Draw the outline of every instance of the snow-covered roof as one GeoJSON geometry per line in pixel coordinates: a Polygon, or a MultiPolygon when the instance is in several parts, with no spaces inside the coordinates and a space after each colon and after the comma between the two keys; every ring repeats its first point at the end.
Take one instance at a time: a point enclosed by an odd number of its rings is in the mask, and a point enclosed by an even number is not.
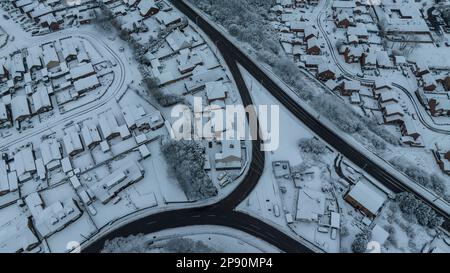
{"type": "Polygon", "coordinates": [[[387,91],[389,92],[383,92],[380,94],[380,98],[381,102],[393,101],[398,102],[398,96],[396,92],[392,91],[387,91]]]}
{"type": "Polygon", "coordinates": [[[185,86],[188,92],[191,92],[203,87],[204,87],[207,82],[211,82],[219,80],[224,78],[224,73],[220,70],[206,70],[202,71],[196,71],[190,79],[190,81],[185,82],[185,86]]]}
{"type": "Polygon", "coordinates": [[[140,1],[140,3],[138,5],[138,9],[142,17],[143,16],[147,16],[152,9],[159,10],[159,9],[156,5],[154,0],[143,0],[145,1],[140,1]]]}
{"type": "Polygon", "coordinates": [[[41,110],[42,109],[47,107],[51,107],[51,103],[46,86],[41,85],[37,88],[36,92],[33,93],[32,98],[34,109],[36,112],[41,110]]]}
{"type": "Polygon", "coordinates": [[[77,55],[77,47],[75,41],[71,38],[69,39],[63,39],[60,41],[61,45],[62,52],[64,60],[66,60],[69,58],[74,57],[74,59],[77,55]]]}
{"type": "Polygon", "coordinates": [[[86,121],[85,123],[84,121],[84,125],[81,130],[81,134],[85,145],[88,147],[96,143],[98,143],[102,140],[96,125],[94,122],[90,121],[86,121]]]}
{"type": "Polygon", "coordinates": [[[129,161],[128,163],[113,172],[101,180],[90,187],[90,190],[94,193],[95,197],[105,204],[109,202],[117,193],[129,185],[137,181],[143,177],[144,172],[142,167],[138,162],[129,161]]]}
{"type": "Polygon", "coordinates": [[[95,72],[95,71],[91,63],[83,63],[79,65],[70,69],[70,74],[73,80],[77,80],[94,74],[95,72]]]}
{"type": "Polygon", "coordinates": [[[115,135],[120,133],[118,129],[118,124],[116,119],[113,113],[111,112],[107,112],[99,115],[99,121],[100,129],[104,138],[109,138],[114,136],[115,135]]]}
{"type": "Polygon", "coordinates": [[[24,147],[14,155],[14,166],[18,176],[21,181],[21,177],[25,175],[27,173],[36,170],[34,154],[32,148],[33,147],[24,147]]]}
{"type": "Polygon", "coordinates": [[[14,120],[17,120],[28,116],[31,114],[30,111],[28,101],[26,96],[22,95],[18,95],[12,99],[11,104],[12,116],[14,120]]]}
{"type": "Polygon", "coordinates": [[[210,82],[205,84],[206,94],[209,101],[212,101],[220,99],[224,99],[226,96],[226,88],[222,81],[218,81],[216,82],[210,82]]]}
{"type": "Polygon", "coordinates": [[[216,167],[220,169],[233,168],[240,168],[242,163],[241,162],[242,155],[241,148],[241,142],[238,140],[223,140],[221,147],[221,152],[215,154],[216,167]]]}
{"type": "Polygon", "coordinates": [[[83,150],[83,145],[82,145],[80,137],[78,133],[74,127],[72,127],[68,129],[67,128],[66,133],[63,137],[63,141],[66,153],[70,155],[77,152],[81,150],[83,150]]]}
{"type": "Polygon", "coordinates": [[[357,91],[359,91],[361,88],[361,83],[359,81],[355,80],[344,80],[343,82],[343,86],[344,90],[357,91]]]}
{"type": "Polygon", "coordinates": [[[177,51],[191,46],[193,42],[193,41],[192,37],[188,36],[177,28],[169,34],[166,38],[166,40],[172,50],[177,51]]]}
{"type": "Polygon", "coordinates": [[[376,53],[376,57],[378,66],[385,67],[393,67],[393,64],[390,59],[387,52],[383,50],[381,51],[377,51],[376,53]]]}
{"type": "Polygon", "coordinates": [[[42,141],[40,146],[41,154],[43,162],[44,165],[48,165],[50,163],[54,161],[60,160],[62,158],[60,149],[61,147],[59,142],[55,139],[47,139],[43,141],[42,141]]]}
{"type": "Polygon", "coordinates": [[[42,46],[43,50],[43,57],[44,65],[48,68],[54,67],[55,66],[59,64],[59,59],[55,48],[53,44],[51,43],[50,43],[42,46]]]}
{"type": "Polygon", "coordinates": [[[124,117],[126,123],[129,128],[131,128],[135,127],[138,120],[139,120],[146,114],[144,109],[142,107],[132,104],[130,105],[126,105],[122,107],[122,113],[124,117]]]}
{"type": "Polygon", "coordinates": [[[0,227],[0,252],[5,253],[15,253],[21,251],[27,250],[33,246],[37,245],[39,242],[38,238],[35,235],[30,228],[28,221],[28,218],[22,215],[18,215],[13,218],[5,222],[0,227]]]}
{"type": "Polygon", "coordinates": [[[93,75],[86,77],[75,81],[74,84],[75,89],[78,93],[82,93],[94,88],[98,87],[100,84],[100,83],[96,75],[93,75]]]}
{"type": "Polygon", "coordinates": [[[163,11],[158,12],[155,16],[157,22],[166,26],[168,26],[175,23],[180,21],[182,18],[181,14],[178,12],[173,10],[169,12],[163,11]]]}
{"type": "Polygon", "coordinates": [[[34,225],[36,229],[42,237],[46,238],[65,227],[65,226],[74,221],[81,215],[81,212],[72,199],[68,199],[63,201],[59,201],[52,204],[44,208],[44,204],[41,199],[38,193],[34,192],[26,197],[25,201],[32,215],[33,219],[34,225]]]}
{"type": "Polygon", "coordinates": [[[375,215],[382,206],[387,198],[386,194],[371,183],[364,180],[357,183],[351,190],[348,194],[350,197],[356,201],[370,212],[375,215]]]}
{"type": "Polygon", "coordinates": [[[342,9],[346,8],[348,9],[352,9],[356,7],[355,1],[333,1],[332,4],[332,8],[335,9],[342,9]]]}

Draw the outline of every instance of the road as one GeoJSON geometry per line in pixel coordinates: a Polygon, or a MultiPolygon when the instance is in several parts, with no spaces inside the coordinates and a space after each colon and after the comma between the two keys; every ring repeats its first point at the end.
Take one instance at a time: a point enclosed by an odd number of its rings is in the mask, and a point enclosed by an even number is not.
{"type": "MultiPolygon", "coordinates": [[[[168,211],[155,214],[139,219],[116,229],[83,248],[83,252],[99,252],[103,248],[105,241],[111,239],[121,236],[127,236],[134,234],[142,233],[146,234],[166,229],[194,225],[218,225],[238,229],[261,239],[273,245],[284,252],[293,253],[305,253],[312,252],[309,248],[298,241],[259,219],[253,217],[247,214],[233,210],[252,192],[263,172],[265,161],[265,155],[261,148],[261,141],[258,135],[258,140],[252,141],[252,149],[251,162],[247,172],[242,182],[236,187],[232,193],[217,203],[208,206],[168,211]]],[[[218,43],[217,47],[225,60],[239,90],[244,106],[253,104],[251,96],[234,58],[223,43],[218,43]]]]}
{"type": "MultiPolygon", "coordinates": [[[[260,148],[261,142],[258,135],[258,140],[252,142],[252,159],[249,169],[240,185],[229,195],[217,203],[201,207],[182,209],[162,212],[141,218],[117,228],[83,248],[83,252],[98,252],[103,248],[105,241],[118,237],[141,233],[147,234],[165,229],[194,225],[219,225],[241,230],[259,238],[271,244],[285,252],[312,252],[307,246],[260,220],[243,213],[235,211],[235,207],[247,197],[257,184],[263,170],[265,157],[260,148]]],[[[216,45],[226,62],[235,81],[242,98],[243,103],[247,105],[253,102],[237,65],[239,63],[256,79],[281,103],[296,117],[320,137],[344,156],[394,192],[410,191],[427,203],[445,218],[448,227],[448,215],[443,211],[417,194],[415,190],[404,185],[381,166],[374,163],[366,156],[324,125],[314,116],[297,104],[294,99],[287,94],[249,58],[238,48],[182,1],[171,0],[172,4],[200,27],[216,45]]]]}
{"type": "Polygon", "coordinates": [[[221,33],[198,15],[198,14],[182,1],[171,0],[173,5],[198,25],[209,37],[213,41],[215,41],[224,57],[232,58],[241,65],[257,80],[261,83],[263,87],[267,90],[296,117],[311,130],[322,139],[357,166],[364,170],[370,175],[392,191],[397,192],[407,191],[412,193],[433,208],[440,215],[445,219],[447,225],[450,224],[449,220],[449,216],[445,211],[438,207],[433,203],[424,198],[413,188],[406,185],[380,165],[373,162],[370,158],[354,147],[338,134],[330,129],[319,121],[315,116],[311,114],[300,105],[288,94],[279,86],[245,54],[221,33]]]}
{"type": "MultiPolygon", "coordinates": [[[[251,192],[258,182],[262,174],[264,166],[265,160],[264,152],[261,151],[261,143],[258,136],[258,140],[252,142],[252,159],[248,171],[243,180],[232,193],[217,203],[203,207],[185,209],[168,211],[154,214],[132,222],[121,227],[111,232],[83,249],[84,252],[99,252],[103,247],[105,241],[120,236],[128,236],[132,234],[144,233],[146,234],[170,228],[195,225],[219,225],[237,229],[246,232],[263,240],[275,246],[285,252],[311,252],[310,249],[291,237],[273,227],[258,219],[241,212],[234,211],[234,208],[244,200],[251,192]]],[[[244,105],[252,104],[252,100],[243,78],[234,60],[223,47],[219,45],[218,48],[222,53],[233,76],[242,98],[244,105]]]]}

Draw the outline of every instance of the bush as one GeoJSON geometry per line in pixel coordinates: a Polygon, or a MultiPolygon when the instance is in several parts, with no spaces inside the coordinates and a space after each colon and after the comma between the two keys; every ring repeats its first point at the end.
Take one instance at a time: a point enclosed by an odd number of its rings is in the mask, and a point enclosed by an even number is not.
{"type": "MultiPolygon", "coordinates": [[[[150,251],[155,248],[152,244],[150,244],[146,241],[146,237],[142,233],[137,235],[131,235],[127,237],[118,237],[111,240],[106,241],[102,253],[145,253],[150,251]]],[[[177,238],[171,239],[167,241],[163,241],[157,245],[162,245],[162,249],[167,252],[176,253],[206,253],[219,252],[205,244],[201,241],[196,241],[189,238],[177,238]]]]}
{"type": "Polygon", "coordinates": [[[145,238],[143,234],[139,234],[135,235],[131,235],[127,237],[118,237],[111,240],[106,240],[104,247],[101,252],[104,253],[143,253],[149,250],[145,242],[145,238]]]}
{"type": "Polygon", "coordinates": [[[369,231],[363,231],[355,236],[355,238],[351,246],[353,252],[358,253],[363,253],[367,250],[367,246],[371,236],[369,231]]]}
{"type": "Polygon", "coordinates": [[[407,192],[403,192],[396,195],[396,201],[398,202],[400,209],[407,219],[413,219],[415,218],[420,225],[425,226],[431,228],[435,228],[440,226],[443,222],[443,218],[437,215],[434,210],[425,203],[418,199],[412,194],[407,192]]]}
{"type": "Polygon", "coordinates": [[[216,250],[208,246],[201,241],[195,241],[189,238],[176,238],[169,240],[164,247],[168,252],[177,253],[208,253],[217,252],[216,250]]]}
{"type": "Polygon", "coordinates": [[[176,104],[184,102],[184,98],[181,96],[173,94],[166,94],[159,88],[159,84],[157,79],[152,77],[148,75],[144,75],[143,79],[143,83],[146,87],[148,92],[158,103],[159,104],[164,107],[168,107],[176,104]]]}
{"type": "Polygon", "coordinates": [[[327,152],[326,145],[322,142],[319,140],[315,138],[301,138],[299,142],[299,147],[302,152],[307,153],[311,153],[316,155],[320,155],[325,153],[327,152]]]}
{"type": "Polygon", "coordinates": [[[181,140],[180,141],[174,140],[167,140],[161,147],[162,152],[168,164],[178,180],[188,199],[193,200],[197,200],[209,198],[217,195],[217,189],[212,182],[209,176],[205,173],[204,168],[205,161],[204,148],[201,144],[195,141],[181,140]]]}
{"type": "Polygon", "coordinates": [[[392,158],[389,162],[397,169],[402,172],[412,180],[421,185],[433,191],[440,196],[444,196],[446,191],[445,181],[435,174],[431,174],[424,170],[417,168],[417,166],[409,161],[401,160],[398,158],[392,158]]]}

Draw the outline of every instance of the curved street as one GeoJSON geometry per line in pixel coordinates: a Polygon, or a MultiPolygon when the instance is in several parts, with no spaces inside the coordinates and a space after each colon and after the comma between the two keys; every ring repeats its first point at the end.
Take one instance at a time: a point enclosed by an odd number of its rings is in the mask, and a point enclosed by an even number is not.
{"type": "MultiPolygon", "coordinates": [[[[200,207],[167,211],[147,216],[116,228],[83,248],[83,252],[97,252],[102,249],[106,240],[118,237],[141,233],[146,234],[165,229],[193,225],[204,225],[208,224],[221,225],[238,229],[260,238],[286,252],[311,252],[310,246],[300,242],[281,231],[260,220],[243,213],[235,211],[235,207],[245,199],[257,184],[263,170],[265,157],[260,148],[261,141],[258,135],[258,141],[252,141],[252,159],[249,169],[240,185],[229,195],[215,204],[200,207]]],[[[237,66],[238,62],[255,78],[281,103],[295,116],[310,129],[344,156],[394,192],[408,191],[413,193],[434,209],[445,219],[444,228],[450,230],[450,220],[447,212],[420,195],[416,190],[405,185],[381,166],[371,161],[369,157],[365,155],[348,143],[340,136],[323,124],[314,116],[299,105],[291,96],[287,94],[247,56],[224,36],[182,1],[172,1],[173,5],[193,21],[214,41],[230,69],[245,105],[252,104],[252,99],[237,66]]]]}
{"type": "MultiPolygon", "coordinates": [[[[248,171],[243,180],[232,193],[217,203],[211,205],[186,209],[173,210],[155,214],[142,218],[120,227],[114,230],[92,243],[83,248],[83,252],[99,252],[103,248],[105,241],[118,237],[141,233],[147,234],[165,229],[193,225],[210,225],[208,224],[220,225],[241,230],[259,238],[275,246],[285,252],[292,252],[296,253],[305,252],[312,252],[309,248],[293,238],[264,222],[245,213],[234,211],[234,208],[242,202],[252,191],[258,182],[262,174],[265,161],[265,156],[263,151],[261,151],[261,141],[258,134],[258,140],[252,142],[252,159],[248,171]]],[[[233,58],[229,55],[223,43],[218,43],[217,47],[222,54],[238,87],[243,102],[245,106],[252,104],[252,99],[238,68],[237,64],[233,58]]]]}
{"type": "MultiPolygon", "coordinates": [[[[70,111],[70,115],[63,114],[63,117],[54,122],[46,123],[29,133],[23,133],[18,137],[14,138],[10,141],[5,142],[0,148],[0,150],[20,142],[35,135],[37,135],[51,128],[69,121],[76,117],[96,109],[104,105],[114,98],[117,93],[122,90],[125,82],[125,71],[126,71],[124,63],[114,50],[109,47],[107,43],[90,33],[85,31],[78,31],[76,36],[78,36],[88,40],[94,45],[94,41],[102,46],[112,56],[118,64],[120,71],[120,75],[114,74],[114,82],[113,80],[114,88],[112,85],[108,88],[113,88],[113,90],[105,93],[99,98],[96,99],[79,108],[70,111]],[[103,95],[107,94],[107,96],[103,95]]],[[[30,43],[40,43],[51,40],[53,36],[57,37],[61,37],[61,33],[64,34],[63,30],[57,34],[47,36],[43,38],[30,39],[30,43]]],[[[68,31],[67,36],[73,36],[68,33],[73,33],[68,31]]]]}
{"type": "MultiPolygon", "coordinates": [[[[329,6],[331,0],[327,0],[322,9],[317,17],[316,22],[318,26],[320,31],[326,42],[330,53],[335,64],[339,69],[341,73],[347,77],[347,78],[359,81],[363,83],[373,84],[375,81],[372,79],[368,79],[360,77],[347,71],[340,62],[334,50],[334,47],[331,42],[322,24],[323,20],[323,16],[327,7],[329,6]]],[[[419,108],[422,107],[408,90],[400,85],[395,83],[391,83],[393,87],[401,91],[407,95],[416,112],[420,122],[428,129],[437,133],[443,134],[450,135],[450,130],[440,128],[439,125],[445,126],[450,124],[437,124],[435,123],[431,124],[423,115],[422,110],[419,108]]]]}

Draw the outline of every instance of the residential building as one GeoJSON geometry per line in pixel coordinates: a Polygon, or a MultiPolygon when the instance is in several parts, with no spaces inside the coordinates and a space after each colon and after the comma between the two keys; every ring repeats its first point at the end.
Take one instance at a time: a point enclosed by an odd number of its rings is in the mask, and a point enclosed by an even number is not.
{"type": "Polygon", "coordinates": [[[358,209],[362,212],[368,217],[373,219],[379,212],[387,199],[387,194],[368,181],[362,180],[357,183],[345,196],[344,199],[353,206],[358,209]]]}

